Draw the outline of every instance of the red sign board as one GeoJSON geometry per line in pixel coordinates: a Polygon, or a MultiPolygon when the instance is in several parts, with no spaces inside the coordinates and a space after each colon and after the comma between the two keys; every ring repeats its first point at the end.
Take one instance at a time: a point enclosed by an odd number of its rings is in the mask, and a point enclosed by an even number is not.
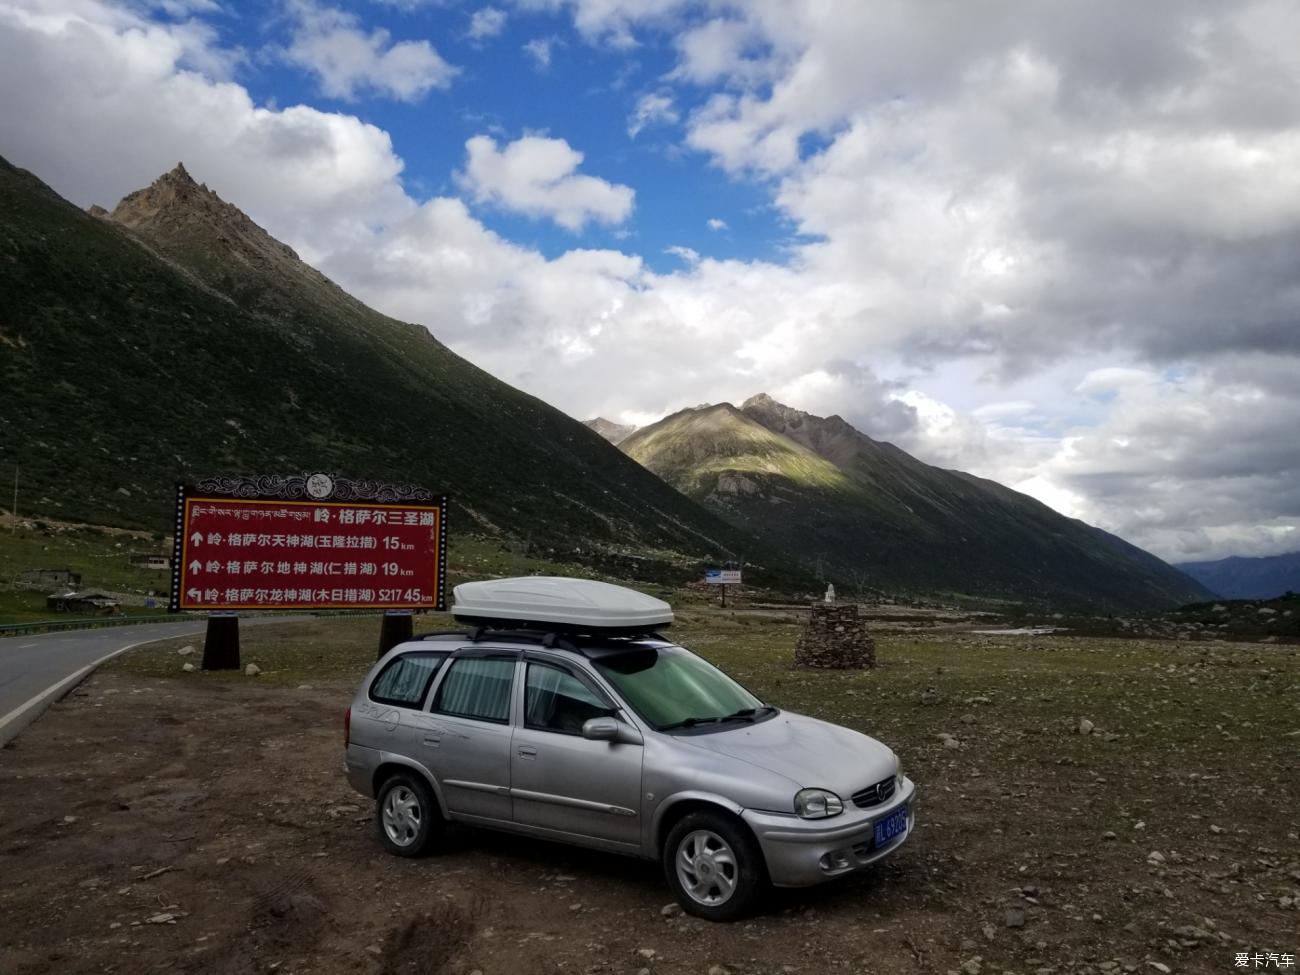
{"type": "Polygon", "coordinates": [[[415,503],[257,499],[198,495],[182,492],[178,500],[176,553],[180,556],[174,571],[172,602],[173,610],[209,611],[283,609],[445,609],[446,500],[415,503]]]}

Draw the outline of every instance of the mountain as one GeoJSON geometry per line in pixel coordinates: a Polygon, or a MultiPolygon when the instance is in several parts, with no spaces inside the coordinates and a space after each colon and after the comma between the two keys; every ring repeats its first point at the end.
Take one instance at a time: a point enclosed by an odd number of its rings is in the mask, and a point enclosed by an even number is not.
{"type": "Polygon", "coordinates": [[[585,426],[594,431],[611,443],[616,445],[636,431],[637,427],[633,425],[619,424],[602,417],[597,417],[583,422],[585,426]]]}
{"type": "Polygon", "coordinates": [[[891,444],[871,439],[837,416],[823,418],[789,408],[762,394],[737,407],[727,403],[684,410],[637,431],[619,445],[624,452],[731,522],[778,546],[850,592],[867,590],[976,596],[1013,602],[1107,611],[1160,608],[1205,599],[1209,594],[1199,584],[1153,556],[1108,533],[1063,516],[1034,499],[982,478],[929,466],[891,444]]]}
{"type": "Polygon", "coordinates": [[[1220,596],[1233,599],[1269,599],[1290,592],[1300,592],[1300,551],[1269,557],[1230,557],[1214,561],[1176,563],[1177,568],[1220,596]]]}
{"type": "Polygon", "coordinates": [[[421,327],[387,318],[351,297],[180,167],[107,211],[81,212],[32,176],[0,159],[0,467],[19,465],[23,512],[165,532],[170,526],[175,483],[210,473],[290,473],[314,470],[425,485],[453,497],[452,532],[531,539],[531,551],[644,577],[694,578],[700,566],[759,543],[681,495],[581,424],[456,356],[421,327]]]}

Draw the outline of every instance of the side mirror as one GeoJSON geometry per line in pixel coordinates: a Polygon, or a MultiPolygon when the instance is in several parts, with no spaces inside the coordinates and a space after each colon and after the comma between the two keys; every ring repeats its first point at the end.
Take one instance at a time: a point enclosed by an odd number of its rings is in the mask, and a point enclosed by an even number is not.
{"type": "Polygon", "coordinates": [[[601,741],[614,741],[618,739],[619,733],[619,722],[614,717],[599,717],[586,720],[582,727],[582,735],[585,739],[601,741]]]}
{"type": "Polygon", "coordinates": [[[613,743],[619,743],[639,745],[643,744],[643,737],[635,728],[613,717],[606,716],[588,719],[582,726],[582,737],[589,740],[606,741],[613,743]]]}

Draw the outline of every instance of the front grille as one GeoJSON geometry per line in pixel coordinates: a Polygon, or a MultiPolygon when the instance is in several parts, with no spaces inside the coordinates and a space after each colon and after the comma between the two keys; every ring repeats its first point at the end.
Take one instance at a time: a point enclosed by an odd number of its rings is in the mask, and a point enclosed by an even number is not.
{"type": "Polygon", "coordinates": [[[870,808],[881,804],[892,798],[896,785],[895,778],[891,776],[857,792],[853,793],[851,797],[855,805],[860,808],[870,808]]]}

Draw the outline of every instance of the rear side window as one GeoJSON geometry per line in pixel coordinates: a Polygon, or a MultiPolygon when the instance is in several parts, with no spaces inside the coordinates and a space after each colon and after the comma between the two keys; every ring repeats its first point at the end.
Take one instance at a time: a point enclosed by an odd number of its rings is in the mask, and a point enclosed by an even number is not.
{"type": "Polygon", "coordinates": [[[412,653],[398,656],[385,667],[371,684],[369,696],[375,702],[404,707],[420,707],[432,681],[446,657],[446,653],[412,653]]]}
{"type": "Polygon", "coordinates": [[[515,666],[514,658],[492,658],[471,657],[452,660],[448,673],[441,682],[432,710],[445,714],[500,723],[508,723],[511,691],[515,666]]]}

